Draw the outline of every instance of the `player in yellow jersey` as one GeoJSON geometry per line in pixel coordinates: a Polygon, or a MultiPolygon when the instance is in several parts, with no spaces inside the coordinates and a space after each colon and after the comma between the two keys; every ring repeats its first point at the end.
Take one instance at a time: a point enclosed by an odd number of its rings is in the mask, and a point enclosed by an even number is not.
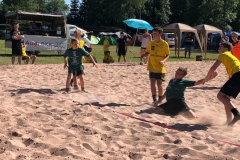
{"type": "Polygon", "coordinates": [[[103,43],[104,56],[108,50],[109,52],[109,46],[110,48],[109,41],[110,36],[108,35],[106,35],[106,37],[103,43]]]}
{"type": "Polygon", "coordinates": [[[33,65],[37,57],[35,56],[37,55],[28,55],[26,52],[26,47],[28,46],[23,43],[21,43],[22,47],[22,59],[27,61],[26,62],[27,65],[30,59],[32,60],[32,63],[33,65]]]}
{"type": "Polygon", "coordinates": [[[231,100],[231,98],[236,98],[240,91],[240,62],[236,57],[232,55],[231,50],[232,52],[232,44],[229,42],[224,42],[220,44],[218,52],[220,54],[218,58],[212,66],[208,72],[208,73],[205,79],[206,83],[210,77],[215,70],[219,67],[221,63],[225,66],[226,69],[229,77],[229,79],[222,87],[217,95],[217,97],[224,105],[227,118],[227,124],[230,126],[234,125],[239,119],[240,121],[240,114],[239,112],[235,107],[231,100]],[[232,113],[234,117],[232,119],[232,113]]]}
{"type": "Polygon", "coordinates": [[[150,80],[151,90],[153,101],[155,104],[157,101],[157,93],[156,84],[157,84],[159,100],[161,98],[163,94],[163,90],[162,83],[164,80],[166,71],[165,68],[167,59],[169,58],[170,52],[168,43],[161,38],[163,31],[163,29],[159,27],[157,27],[153,29],[153,36],[154,40],[149,42],[145,52],[141,57],[142,58],[148,56],[149,56],[149,59],[147,69],[149,72],[149,76],[150,80]]]}

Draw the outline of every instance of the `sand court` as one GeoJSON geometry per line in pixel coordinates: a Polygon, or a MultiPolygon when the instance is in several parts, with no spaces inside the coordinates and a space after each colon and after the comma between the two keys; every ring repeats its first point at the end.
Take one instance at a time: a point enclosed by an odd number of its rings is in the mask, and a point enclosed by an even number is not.
{"type": "MultiPolygon", "coordinates": [[[[226,69],[222,66],[217,70],[219,75],[208,84],[187,88],[185,95],[187,104],[195,111],[198,117],[194,120],[187,119],[181,115],[173,117],[154,113],[153,109],[148,76],[146,66],[130,63],[125,64],[115,64],[111,65],[99,64],[99,68],[93,68],[91,64],[85,64],[86,73],[85,78],[85,88],[88,93],[74,91],[68,94],[64,91],[67,71],[63,69],[63,65],[28,65],[0,66],[0,121],[0,136],[1,142],[0,157],[4,159],[51,159],[55,160],[72,159],[104,160],[109,159],[149,160],[162,159],[194,159],[198,160],[207,159],[240,159],[240,153],[239,121],[231,129],[223,125],[226,121],[224,106],[217,100],[216,96],[220,88],[227,78],[226,69]],[[171,128],[162,127],[166,125],[171,128]]],[[[166,80],[163,84],[165,90],[169,80],[173,77],[176,69],[181,66],[187,67],[189,72],[186,79],[198,80],[204,77],[212,62],[205,62],[168,62],[166,80]]],[[[240,97],[232,101],[238,109],[240,105],[240,97]]]]}

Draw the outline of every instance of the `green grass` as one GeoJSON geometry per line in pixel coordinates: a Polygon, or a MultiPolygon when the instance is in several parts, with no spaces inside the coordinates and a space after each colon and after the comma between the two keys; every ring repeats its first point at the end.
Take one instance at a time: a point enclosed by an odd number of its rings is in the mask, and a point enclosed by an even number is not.
{"type": "MultiPolygon", "coordinates": [[[[57,52],[41,52],[38,57],[36,61],[36,64],[59,64],[63,63],[63,57],[57,54],[57,52]]],[[[0,40],[0,64],[11,64],[11,49],[7,48],[5,48],[5,44],[4,40],[0,40]]],[[[171,52],[170,57],[167,61],[195,61],[196,59],[196,55],[201,55],[201,54],[200,50],[196,50],[192,51],[192,54],[190,59],[186,58],[183,58],[184,54],[183,50],[180,51],[180,58],[175,57],[175,52],[174,48],[170,48],[171,52]]],[[[140,47],[138,46],[128,46],[127,58],[127,62],[130,62],[130,58],[132,62],[139,62],[139,57],[140,47]]],[[[103,55],[103,49],[102,45],[93,45],[93,49],[91,53],[95,56],[98,62],[98,63],[102,63],[103,55]]],[[[218,54],[214,51],[208,51],[206,58],[203,60],[214,60],[217,58],[218,54]]],[[[116,50],[116,46],[111,46],[110,49],[111,55],[115,61],[116,62],[118,57],[115,51],[116,50]]]]}

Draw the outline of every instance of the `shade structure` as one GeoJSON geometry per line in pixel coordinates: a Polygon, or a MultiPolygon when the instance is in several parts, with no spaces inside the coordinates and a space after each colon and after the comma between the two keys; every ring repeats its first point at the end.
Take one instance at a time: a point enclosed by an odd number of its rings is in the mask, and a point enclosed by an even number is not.
{"type": "Polygon", "coordinates": [[[202,44],[203,48],[204,55],[206,58],[207,46],[207,42],[208,34],[211,33],[220,33],[221,37],[223,36],[223,31],[220,29],[216,27],[209,25],[205,24],[202,24],[192,27],[195,28],[199,34],[200,36],[201,46],[202,44]]]}
{"type": "Polygon", "coordinates": [[[169,32],[174,33],[175,39],[175,56],[177,55],[179,57],[180,50],[181,44],[181,36],[183,32],[190,32],[194,33],[197,40],[200,45],[199,44],[201,51],[201,55],[203,52],[202,47],[200,41],[197,30],[194,28],[188,25],[181,23],[173,23],[168,25],[164,27],[163,28],[163,32],[169,32]]]}

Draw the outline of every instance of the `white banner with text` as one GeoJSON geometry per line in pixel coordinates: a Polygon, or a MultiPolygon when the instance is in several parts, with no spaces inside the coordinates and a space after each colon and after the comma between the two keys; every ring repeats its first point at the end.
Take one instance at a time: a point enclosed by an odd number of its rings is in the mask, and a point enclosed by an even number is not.
{"type": "Polygon", "coordinates": [[[55,37],[47,36],[41,36],[29,35],[25,35],[24,38],[24,44],[27,45],[26,51],[31,51],[35,50],[42,51],[65,51],[68,47],[67,39],[55,37]]]}

